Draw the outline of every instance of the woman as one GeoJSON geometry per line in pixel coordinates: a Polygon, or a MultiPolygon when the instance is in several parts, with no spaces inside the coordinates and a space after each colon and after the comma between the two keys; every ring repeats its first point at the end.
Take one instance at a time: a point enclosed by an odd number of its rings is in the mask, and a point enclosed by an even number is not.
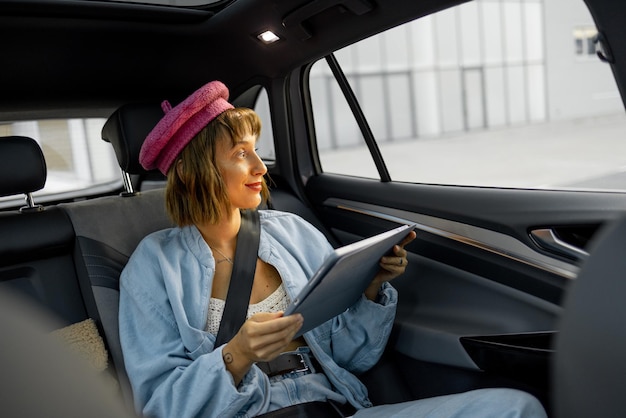
{"type": "Polygon", "coordinates": [[[320,232],[296,215],[275,211],[260,211],[261,236],[247,319],[233,338],[218,347],[214,346],[229,285],[237,286],[237,277],[231,278],[242,209],[256,208],[268,194],[264,179],[267,169],[254,150],[261,126],[258,116],[249,109],[235,108],[227,102],[228,90],[221,82],[210,82],[174,108],[164,101],[165,116],[148,136],[141,150],[140,161],[147,170],[157,168],[167,176],[166,203],[168,212],[178,227],[151,234],[140,243],[122,274],[120,286],[120,337],[137,409],[147,416],[177,417],[252,417],[295,404],[316,401],[329,401],[357,408],[356,416],[411,416],[435,408],[459,411],[479,407],[481,412],[501,402],[493,416],[502,416],[503,410],[520,409],[514,416],[542,416],[542,408],[534,398],[517,391],[483,391],[392,406],[372,407],[365,388],[355,375],[371,368],[379,359],[385,347],[395,316],[397,293],[388,282],[404,272],[407,264],[405,245],[415,238],[413,231],[401,244],[393,247],[393,255],[381,258],[381,269],[361,298],[351,309],[297,339],[292,339],[303,323],[300,315],[283,316],[282,312],[333,249],[320,232]],[[294,353],[305,362],[304,367],[275,374],[268,372],[265,362],[275,364],[294,353]]]}

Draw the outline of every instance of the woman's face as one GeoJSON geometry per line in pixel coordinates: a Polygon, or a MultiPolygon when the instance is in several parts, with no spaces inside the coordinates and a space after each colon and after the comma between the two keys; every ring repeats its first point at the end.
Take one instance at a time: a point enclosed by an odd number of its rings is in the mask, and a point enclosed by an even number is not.
{"type": "Polygon", "coordinates": [[[233,207],[239,209],[245,209],[256,208],[261,202],[262,181],[267,169],[265,165],[257,154],[255,148],[257,138],[251,134],[247,134],[234,143],[229,139],[219,140],[216,145],[216,158],[217,166],[224,181],[229,199],[233,207]]]}

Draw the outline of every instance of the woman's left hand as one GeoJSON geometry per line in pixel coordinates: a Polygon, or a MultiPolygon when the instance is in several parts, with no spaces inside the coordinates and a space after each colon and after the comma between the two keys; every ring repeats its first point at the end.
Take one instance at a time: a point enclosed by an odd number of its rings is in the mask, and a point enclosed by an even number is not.
{"type": "Polygon", "coordinates": [[[375,300],[379,290],[383,283],[390,281],[404,273],[408,264],[407,251],[403,248],[417,237],[415,231],[411,231],[404,239],[404,240],[392,248],[393,255],[385,256],[382,257],[379,264],[381,268],[371,283],[365,291],[365,296],[371,300],[375,300]]]}

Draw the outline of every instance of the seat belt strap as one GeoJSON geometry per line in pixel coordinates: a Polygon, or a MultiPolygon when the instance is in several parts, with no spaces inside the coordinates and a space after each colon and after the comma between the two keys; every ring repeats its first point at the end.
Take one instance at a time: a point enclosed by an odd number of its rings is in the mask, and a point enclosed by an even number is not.
{"type": "Polygon", "coordinates": [[[243,210],[241,224],[237,239],[237,244],[233,264],[233,268],[222,318],[216,340],[215,347],[219,347],[232,339],[246,319],[255,272],[260,236],[260,225],[259,214],[257,210],[243,210]]]}

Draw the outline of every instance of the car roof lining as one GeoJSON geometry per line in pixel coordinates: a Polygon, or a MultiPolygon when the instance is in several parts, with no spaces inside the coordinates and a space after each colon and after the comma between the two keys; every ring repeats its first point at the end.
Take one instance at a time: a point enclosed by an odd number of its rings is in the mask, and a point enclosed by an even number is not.
{"type": "MultiPolygon", "coordinates": [[[[282,19],[307,2],[287,0],[275,1],[270,8],[264,1],[240,0],[231,3],[209,18],[191,22],[107,20],[93,18],[113,6],[102,2],[80,2],[82,16],[49,15],[52,2],[34,1],[29,3],[32,7],[16,7],[17,1],[2,0],[0,4],[0,34],[6,41],[3,50],[11,63],[5,63],[0,83],[3,99],[0,105],[0,119],[26,111],[50,112],[56,109],[81,109],[88,114],[93,109],[113,109],[127,102],[182,98],[210,79],[220,79],[234,90],[241,89],[255,77],[280,78],[300,66],[379,31],[463,1],[455,0],[427,0],[406,5],[401,0],[378,1],[372,12],[357,16],[338,7],[327,9],[318,17],[313,16],[305,22],[314,36],[304,41],[298,39],[296,33],[282,27],[282,19]],[[275,28],[285,40],[269,46],[260,44],[255,35],[267,27],[275,28]],[[393,7],[402,2],[403,8],[393,7]]],[[[141,11],[144,6],[133,4],[122,7],[141,11]]]]}
{"type": "Polygon", "coordinates": [[[215,11],[204,9],[135,3],[130,3],[113,1],[85,0],[3,0],[0,4],[0,11],[3,15],[24,16],[59,17],[98,20],[108,20],[115,19],[119,20],[147,22],[154,21],[160,22],[183,23],[203,20],[215,14],[215,11]],[[95,9],[99,13],[94,13],[95,9]]]}

